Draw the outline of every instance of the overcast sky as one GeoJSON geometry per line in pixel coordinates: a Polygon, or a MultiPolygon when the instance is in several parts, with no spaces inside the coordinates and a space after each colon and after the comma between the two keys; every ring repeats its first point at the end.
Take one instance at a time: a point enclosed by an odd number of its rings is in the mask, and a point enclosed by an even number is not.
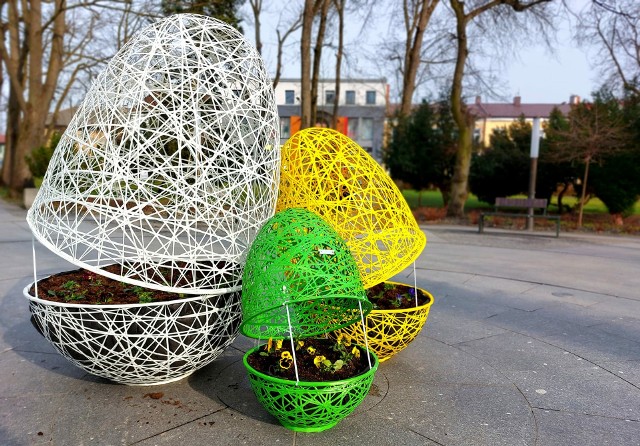
{"type": "Polygon", "coordinates": [[[520,95],[523,102],[546,103],[555,103],[568,101],[570,95],[575,94],[583,98],[590,98],[592,92],[600,88],[595,77],[595,72],[589,63],[588,54],[573,43],[567,30],[560,30],[556,54],[551,55],[541,46],[525,49],[520,56],[521,60],[511,62],[504,76],[509,85],[506,92],[510,97],[520,95]]]}
{"type": "MultiPolygon", "coordinates": [[[[568,23],[561,23],[555,53],[551,55],[544,46],[526,46],[519,54],[519,58],[503,62],[504,67],[498,68],[499,78],[494,87],[504,99],[510,101],[514,96],[520,95],[524,103],[560,103],[568,101],[570,95],[578,95],[582,98],[590,98],[592,92],[597,88],[595,74],[588,61],[588,55],[572,41],[568,23]]],[[[388,19],[383,18],[383,22],[372,27],[374,31],[365,36],[358,34],[362,24],[351,22],[348,26],[347,49],[350,59],[343,67],[343,76],[362,77],[387,77],[393,91],[399,87],[394,78],[380,69],[381,61],[374,48],[366,57],[358,51],[362,47],[373,47],[377,41],[383,40],[388,32],[388,19]]],[[[276,40],[275,29],[279,20],[285,22],[298,9],[292,6],[297,0],[290,0],[289,7],[282,15],[271,5],[272,10],[267,9],[262,16],[263,57],[271,74],[275,73],[276,40]]],[[[283,76],[299,78],[299,33],[288,40],[289,46],[285,56],[285,64],[283,76]]],[[[244,5],[246,19],[242,22],[247,40],[254,42],[252,18],[247,4],[244,5]]],[[[323,62],[322,77],[334,77],[334,69],[330,62],[323,62]]],[[[575,8],[583,5],[590,0],[569,0],[575,8]]],[[[484,102],[501,102],[498,98],[482,97],[484,102]]],[[[331,50],[326,49],[323,54],[325,60],[331,60],[328,56],[331,50]]]]}

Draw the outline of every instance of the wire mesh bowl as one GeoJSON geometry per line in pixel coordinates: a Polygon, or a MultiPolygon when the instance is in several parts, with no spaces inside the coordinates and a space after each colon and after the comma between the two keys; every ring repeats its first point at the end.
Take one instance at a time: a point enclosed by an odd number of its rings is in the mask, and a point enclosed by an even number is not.
{"type": "Polygon", "coordinates": [[[368,393],[378,366],[378,360],[375,354],[370,352],[372,367],[362,374],[351,378],[338,381],[311,382],[287,380],[267,375],[251,367],[247,361],[248,356],[261,347],[255,347],[247,352],[242,360],[248,372],[251,386],[258,400],[268,412],[272,414],[283,426],[294,431],[311,432],[318,432],[326,430],[334,426],[353,411],[364,399],[368,393]]]}
{"type": "Polygon", "coordinates": [[[58,352],[77,366],[89,373],[127,385],[146,385],[161,384],[179,380],[215,360],[236,337],[241,319],[240,291],[210,296],[195,296],[172,301],[122,305],[95,305],[60,303],[45,300],[32,296],[29,292],[33,285],[25,287],[23,294],[29,299],[33,323],[58,352]]]}
{"type": "Polygon", "coordinates": [[[248,337],[282,339],[288,337],[302,338],[322,334],[353,323],[371,310],[372,305],[366,298],[356,263],[346,244],[329,224],[315,214],[305,209],[290,208],[275,215],[262,227],[249,251],[243,275],[242,304],[243,320],[240,331],[248,337]]]}
{"type": "MultiPolygon", "coordinates": [[[[418,295],[428,299],[425,303],[414,308],[385,310],[379,309],[373,309],[367,316],[365,322],[367,329],[368,348],[377,355],[380,362],[384,362],[407,347],[417,336],[425,325],[431,306],[434,301],[433,296],[424,289],[418,288],[418,295]]],[[[348,335],[355,343],[364,345],[365,339],[362,324],[356,323],[336,331],[330,335],[337,337],[341,334],[348,335]]],[[[386,284],[398,284],[395,282],[387,281],[386,284]]]]}
{"type": "Polygon", "coordinates": [[[276,210],[298,207],[308,209],[319,215],[329,223],[346,242],[356,260],[365,289],[389,279],[409,265],[417,258],[424,248],[426,240],[404,198],[393,182],[376,161],[351,139],[334,130],[326,128],[308,128],[295,133],[283,146],[281,156],[280,189],[276,210]]]}

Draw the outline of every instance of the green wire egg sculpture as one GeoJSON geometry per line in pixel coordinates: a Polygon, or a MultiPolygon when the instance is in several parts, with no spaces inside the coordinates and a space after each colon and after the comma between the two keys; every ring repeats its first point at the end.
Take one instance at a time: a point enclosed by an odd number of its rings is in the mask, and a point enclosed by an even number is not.
{"type": "Polygon", "coordinates": [[[278,213],[264,224],[255,239],[249,251],[242,279],[242,303],[243,321],[240,330],[247,337],[282,339],[291,337],[302,338],[326,333],[352,324],[371,311],[373,305],[367,300],[357,265],[346,244],[334,229],[320,217],[308,210],[297,208],[291,208],[278,213]]]}

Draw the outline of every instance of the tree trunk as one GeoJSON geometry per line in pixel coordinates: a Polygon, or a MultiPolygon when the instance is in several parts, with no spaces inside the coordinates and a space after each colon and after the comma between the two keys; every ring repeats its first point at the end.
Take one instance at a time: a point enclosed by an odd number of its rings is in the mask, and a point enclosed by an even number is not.
{"type": "Polygon", "coordinates": [[[462,128],[459,128],[459,133],[454,170],[451,186],[450,199],[447,209],[447,217],[464,218],[464,208],[468,195],[468,181],[471,164],[472,148],[472,130],[471,126],[465,124],[462,128]]]}
{"type": "Polygon", "coordinates": [[[16,95],[11,85],[9,91],[9,96],[7,114],[7,126],[5,146],[5,154],[2,169],[2,184],[9,188],[9,193],[11,197],[16,198],[18,197],[20,190],[15,190],[10,186],[13,182],[13,177],[18,171],[18,166],[16,166],[14,161],[15,157],[14,153],[20,131],[19,128],[19,122],[20,110],[16,95]]]}
{"type": "Polygon", "coordinates": [[[583,178],[582,188],[581,193],[581,197],[579,203],[579,211],[577,225],[578,230],[582,227],[583,217],[583,212],[586,199],[587,183],[590,164],[590,157],[587,157],[585,161],[585,168],[583,178]]]}
{"type": "Polygon", "coordinates": [[[451,194],[447,212],[448,217],[460,218],[464,217],[464,207],[468,194],[468,179],[471,165],[472,145],[472,126],[469,122],[462,99],[462,84],[464,72],[464,67],[468,53],[468,46],[466,29],[467,21],[464,12],[464,4],[457,1],[451,0],[451,5],[456,15],[457,45],[457,54],[451,90],[451,109],[453,119],[458,129],[458,137],[456,157],[451,187],[451,194]]]}
{"type": "Polygon", "coordinates": [[[336,56],[335,94],[335,100],[333,105],[332,118],[332,128],[337,130],[340,94],[341,72],[341,63],[343,54],[344,40],[344,9],[346,0],[334,0],[334,5],[337,10],[339,22],[338,27],[338,46],[336,56]]]}
{"type": "Polygon", "coordinates": [[[301,124],[300,129],[311,127],[311,38],[314,14],[314,0],[305,0],[303,15],[301,41],[300,45],[301,71],[301,124]]]}
{"type": "Polygon", "coordinates": [[[558,194],[557,200],[558,204],[558,210],[559,214],[563,214],[564,212],[563,198],[565,193],[567,192],[569,185],[569,183],[565,181],[562,189],[558,194]]]}
{"type": "Polygon", "coordinates": [[[260,17],[262,6],[262,0],[250,0],[250,5],[253,13],[254,21],[254,27],[255,45],[258,53],[262,54],[261,30],[261,26],[260,17]]]}
{"type": "Polygon", "coordinates": [[[299,28],[301,27],[302,21],[302,16],[299,16],[282,35],[279,29],[276,29],[277,39],[278,43],[277,48],[276,69],[273,82],[273,86],[274,90],[278,84],[281,76],[282,68],[282,59],[284,43],[289,36],[291,34],[299,28]]]}
{"type": "Polygon", "coordinates": [[[410,14],[408,10],[409,6],[405,0],[403,5],[405,17],[405,25],[407,33],[407,41],[405,47],[405,51],[401,105],[400,110],[402,115],[408,116],[411,111],[413,95],[416,87],[415,83],[418,69],[421,62],[421,51],[424,34],[432,14],[439,0],[420,0],[419,11],[412,11],[418,16],[410,14]]]}
{"type": "Polygon", "coordinates": [[[324,43],[324,39],[326,27],[328,9],[330,4],[330,0],[319,0],[319,10],[320,18],[314,50],[313,68],[311,82],[311,117],[310,121],[312,126],[316,124],[317,120],[318,90],[319,77],[321,61],[322,49],[324,43]]]}

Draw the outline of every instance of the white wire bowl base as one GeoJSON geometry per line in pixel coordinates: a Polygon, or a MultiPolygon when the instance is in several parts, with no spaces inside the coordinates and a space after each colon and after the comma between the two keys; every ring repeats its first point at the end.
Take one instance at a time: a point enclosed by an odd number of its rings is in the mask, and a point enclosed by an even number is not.
{"type": "Polygon", "coordinates": [[[180,380],[215,360],[237,336],[241,320],[240,291],[217,295],[196,296],[172,301],[122,305],[88,305],[61,303],[40,299],[29,294],[31,283],[22,292],[29,300],[33,323],[59,353],[86,372],[126,385],[158,385],[180,380]]]}

